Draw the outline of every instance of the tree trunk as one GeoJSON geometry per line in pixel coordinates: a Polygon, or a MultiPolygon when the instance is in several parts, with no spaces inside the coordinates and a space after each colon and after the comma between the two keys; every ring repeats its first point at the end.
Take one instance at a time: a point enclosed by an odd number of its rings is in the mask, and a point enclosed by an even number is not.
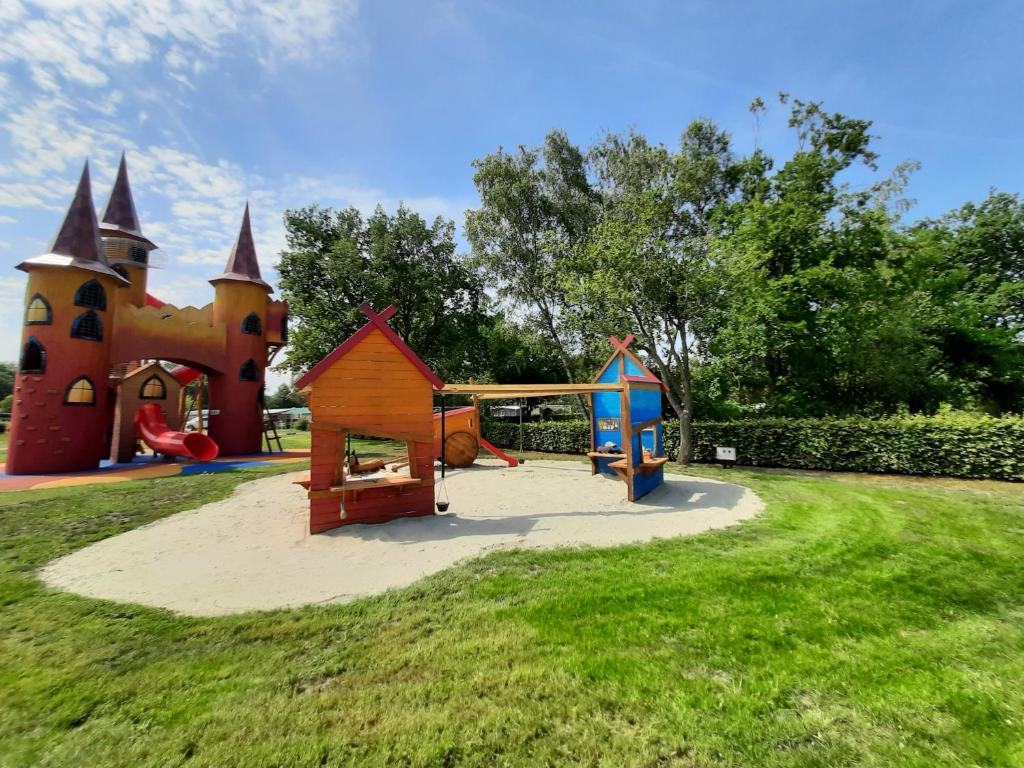
{"type": "Polygon", "coordinates": [[[686,327],[684,323],[683,334],[683,341],[680,354],[680,386],[682,397],[682,411],[679,415],[680,433],[680,439],[677,463],[683,466],[688,465],[692,458],[692,425],[693,403],[691,375],[689,357],[689,351],[686,334],[686,327]]]}

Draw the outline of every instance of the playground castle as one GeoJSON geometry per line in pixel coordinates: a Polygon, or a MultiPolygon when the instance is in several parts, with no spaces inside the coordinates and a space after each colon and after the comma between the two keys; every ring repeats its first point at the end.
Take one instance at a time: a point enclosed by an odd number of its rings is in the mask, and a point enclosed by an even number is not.
{"type": "Polygon", "coordinates": [[[174,307],[146,293],[151,254],[158,247],[142,234],[123,157],[103,215],[97,217],[92,198],[88,164],[84,167],[74,198],[47,252],[18,264],[28,275],[19,369],[16,378],[6,470],[11,475],[93,470],[103,460],[131,461],[140,438],[160,453],[206,459],[214,456],[259,453],[263,436],[262,390],[267,362],[287,338],[287,304],[270,298],[271,287],[261,278],[247,206],[224,272],[211,280],[215,300],[202,308],[174,307]],[[201,376],[208,377],[209,435],[181,433],[182,387],[201,376]],[[158,361],[177,364],[169,370],[158,361]]]}

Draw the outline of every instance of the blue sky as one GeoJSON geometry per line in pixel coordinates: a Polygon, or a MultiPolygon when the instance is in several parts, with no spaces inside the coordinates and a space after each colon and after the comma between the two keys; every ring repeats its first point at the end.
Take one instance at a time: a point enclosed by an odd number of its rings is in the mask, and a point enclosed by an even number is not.
{"type": "MultiPolygon", "coordinates": [[[[502,145],[537,144],[551,128],[563,128],[581,145],[630,127],[670,144],[692,117],[708,116],[731,132],[738,152],[751,151],[755,128],[746,107],[755,96],[771,97],[780,90],[874,122],[882,174],[907,158],[922,162],[908,193],[918,201],[910,216],[934,216],[996,188],[1017,192],[1024,188],[1023,5],[1019,2],[558,2],[296,0],[279,6],[242,0],[44,0],[0,2],[0,260],[0,359],[16,359],[24,279],[13,264],[44,251],[70,197],[84,158],[92,160],[97,207],[105,202],[120,151],[125,148],[144,231],[161,246],[167,268],[152,273],[151,291],[174,303],[206,304],[213,296],[205,280],[222,269],[246,199],[251,200],[258,250],[267,279],[283,241],[282,209],[313,203],[394,208],[400,200],[427,216],[445,215],[458,221],[475,200],[470,161],[502,145]]],[[[781,109],[774,108],[760,127],[761,146],[781,155],[793,149],[781,109]]]]}

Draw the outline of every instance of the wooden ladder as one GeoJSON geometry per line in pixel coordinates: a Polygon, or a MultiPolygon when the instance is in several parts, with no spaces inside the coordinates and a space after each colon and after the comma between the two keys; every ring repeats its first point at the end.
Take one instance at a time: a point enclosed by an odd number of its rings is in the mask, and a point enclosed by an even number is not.
{"type": "Polygon", "coordinates": [[[263,409],[263,434],[266,441],[268,452],[274,452],[273,443],[276,442],[278,452],[283,452],[281,441],[275,422],[268,408],[264,404],[263,409]]]}

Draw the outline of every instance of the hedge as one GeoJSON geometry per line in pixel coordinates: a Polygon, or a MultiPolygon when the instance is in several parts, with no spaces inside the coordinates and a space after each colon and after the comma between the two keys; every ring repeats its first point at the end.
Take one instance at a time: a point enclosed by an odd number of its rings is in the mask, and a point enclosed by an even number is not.
{"type": "MultiPolygon", "coordinates": [[[[695,462],[714,462],[716,445],[736,446],[738,463],[746,465],[808,469],[926,475],[1024,481],[1024,419],[1017,417],[979,417],[967,415],[876,419],[860,418],[832,419],[771,419],[725,422],[700,422],[693,424],[695,462]]],[[[578,454],[589,450],[589,425],[584,421],[524,423],[524,448],[531,451],[578,454]]],[[[487,422],[483,425],[486,438],[500,447],[519,449],[519,425],[513,423],[487,422]]],[[[665,421],[665,451],[674,461],[678,448],[678,421],[665,421]]]]}

